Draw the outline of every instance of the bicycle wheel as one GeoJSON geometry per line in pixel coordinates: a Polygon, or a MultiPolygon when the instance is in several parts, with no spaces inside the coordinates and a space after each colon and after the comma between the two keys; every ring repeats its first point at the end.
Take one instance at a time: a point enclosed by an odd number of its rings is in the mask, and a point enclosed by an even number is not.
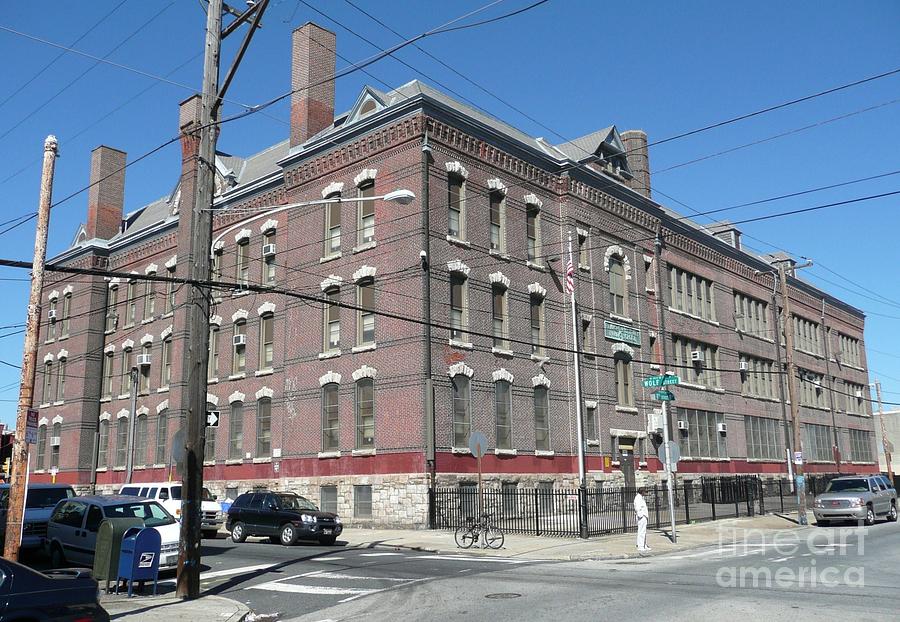
{"type": "Polygon", "coordinates": [[[489,526],[485,532],[485,541],[488,547],[492,549],[498,549],[502,548],[505,540],[504,532],[497,527],[489,526]]]}
{"type": "Polygon", "coordinates": [[[474,543],[476,539],[476,536],[471,527],[461,526],[457,528],[455,535],[455,541],[458,547],[466,549],[471,547],[474,543]]]}

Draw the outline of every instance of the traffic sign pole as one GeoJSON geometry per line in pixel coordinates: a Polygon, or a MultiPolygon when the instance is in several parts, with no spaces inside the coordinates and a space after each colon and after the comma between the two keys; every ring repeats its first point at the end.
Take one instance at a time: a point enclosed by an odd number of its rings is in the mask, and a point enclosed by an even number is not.
{"type": "MultiPolygon", "coordinates": [[[[677,536],[675,522],[674,497],[674,480],[672,465],[672,451],[667,451],[664,465],[667,478],[667,486],[668,500],[672,537],[673,543],[677,543],[677,536]]],[[[668,408],[668,401],[662,401],[662,412],[663,424],[664,444],[668,450],[670,439],[668,408]]]]}

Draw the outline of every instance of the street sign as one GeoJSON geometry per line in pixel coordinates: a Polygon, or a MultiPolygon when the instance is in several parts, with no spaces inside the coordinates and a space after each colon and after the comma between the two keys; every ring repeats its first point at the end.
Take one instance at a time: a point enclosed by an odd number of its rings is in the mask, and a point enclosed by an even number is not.
{"type": "Polygon", "coordinates": [[[220,416],[220,411],[207,411],[206,416],[206,427],[212,427],[217,428],[219,424],[220,416]]]}
{"type": "Polygon", "coordinates": [[[653,398],[657,400],[664,401],[675,401],[675,396],[671,391],[665,390],[660,390],[653,393],[653,398]]]}
{"type": "Polygon", "coordinates": [[[181,473],[184,459],[185,457],[185,448],[184,433],[182,429],[178,429],[174,435],[172,440],[170,454],[170,463],[175,465],[179,473],[181,473]]]}
{"type": "Polygon", "coordinates": [[[32,409],[28,409],[26,412],[26,425],[25,442],[28,444],[37,444],[38,420],[39,414],[38,410],[32,409]]]}
{"type": "Polygon", "coordinates": [[[668,443],[661,444],[657,453],[658,458],[663,465],[665,465],[667,460],[667,454],[670,454],[673,470],[677,470],[675,467],[680,459],[680,449],[678,444],[674,441],[668,441],[668,443]]]}
{"type": "Polygon", "coordinates": [[[473,456],[477,458],[483,457],[488,444],[485,435],[479,431],[475,431],[470,434],[469,444],[469,448],[473,456]]]}
{"type": "Polygon", "coordinates": [[[680,384],[680,378],[676,375],[661,375],[657,376],[652,376],[647,378],[642,381],[642,385],[646,388],[662,387],[663,386],[676,385],[680,384]]]}
{"type": "Polygon", "coordinates": [[[803,463],[803,456],[801,451],[795,451],[794,454],[794,464],[797,465],[802,465],[803,463]]]}

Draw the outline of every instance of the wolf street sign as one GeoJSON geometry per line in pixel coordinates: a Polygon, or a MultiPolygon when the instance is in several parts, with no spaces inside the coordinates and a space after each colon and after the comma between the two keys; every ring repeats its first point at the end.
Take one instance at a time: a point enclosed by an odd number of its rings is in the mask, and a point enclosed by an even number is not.
{"type": "Polygon", "coordinates": [[[674,385],[678,385],[680,382],[680,378],[675,375],[659,375],[657,376],[652,376],[644,379],[642,383],[645,388],[650,388],[674,385]]]}

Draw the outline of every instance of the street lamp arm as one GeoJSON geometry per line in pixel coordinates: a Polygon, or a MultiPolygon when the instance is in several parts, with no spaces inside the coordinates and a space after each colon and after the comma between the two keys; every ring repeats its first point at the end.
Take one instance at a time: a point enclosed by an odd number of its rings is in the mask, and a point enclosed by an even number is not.
{"type": "Polygon", "coordinates": [[[383,195],[368,197],[356,197],[346,198],[340,197],[298,202],[275,207],[237,222],[222,231],[211,243],[210,251],[213,252],[217,243],[227,234],[250,223],[260,219],[269,217],[274,214],[296,208],[337,203],[382,200],[406,205],[416,198],[412,191],[404,189],[399,189],[383,195]]]}

